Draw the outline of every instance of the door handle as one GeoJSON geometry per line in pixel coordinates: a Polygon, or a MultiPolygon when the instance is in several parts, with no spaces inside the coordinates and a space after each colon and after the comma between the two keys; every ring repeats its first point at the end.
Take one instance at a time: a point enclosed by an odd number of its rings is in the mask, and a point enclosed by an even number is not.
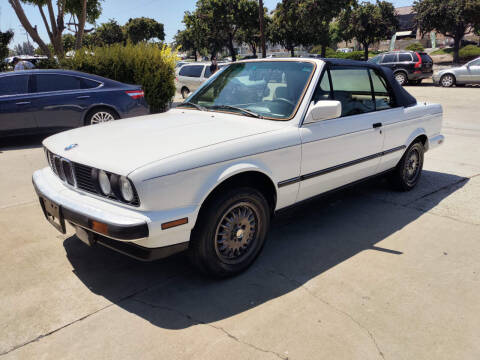
{"type": "Polygon", "coordinates": [[[82,96],[78,96],[77,99],[86,99],[91,97],[87,95],[86,95],[82,96]]]}
{"type": "Polygon", "coordinates": [[[373,126],[373,128],[379,128],[383,126],[382,123],[374,123],[373,126]]]}
{"type": "Polygon", "coordinates": [[[24,102],[17,102],[16,105],[27,105],[31,103],[32,102],[26,101],[24,102]]]}

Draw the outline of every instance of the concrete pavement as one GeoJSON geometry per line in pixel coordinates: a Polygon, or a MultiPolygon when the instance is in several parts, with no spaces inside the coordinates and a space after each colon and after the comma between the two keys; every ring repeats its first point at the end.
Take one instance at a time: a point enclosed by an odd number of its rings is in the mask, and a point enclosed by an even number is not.
{"type": "Polygon", "coordinates": [[[478,359],[480,326],[480,151],[480,88],[436,88],[428,86],[407,88],[420,100],[443,103],[445,111],[445,146],[426,154],[425,170],[419,187],[410,193],[396,193],[381,179],[297,208],[282,214],[275,220],[265,249],[253,267],[238,277],[223,281],[212,281],[196,273],[183,254],[153,263],[140,263],[103,248],[90,249],[69,233],[62,236],[44,219],[31,185],[31,173],[46,164],[38,138],[10,141],[0,149],[0,274],[0,354],[7,359],[49,358],[94,359],[227,359],[478,359]]]}

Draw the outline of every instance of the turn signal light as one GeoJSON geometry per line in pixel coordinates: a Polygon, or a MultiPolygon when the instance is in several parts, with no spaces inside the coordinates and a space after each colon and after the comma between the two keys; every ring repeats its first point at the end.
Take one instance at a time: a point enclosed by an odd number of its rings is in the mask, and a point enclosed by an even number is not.
{"type": "Polygon", "coordinates": [[[107,235],[108,233],[108,225],[100,222],[93,220],[91,222],[91,229],[98,233],[104,234],[107,235]]]}
{"type": "Polygon", "coordinates": [[[161,226],[162,230],[165,230],[174,227],[186,224],[188,223],[188,217],[184,218],[176,220],[170,222],[164,223],[161,226]]]}

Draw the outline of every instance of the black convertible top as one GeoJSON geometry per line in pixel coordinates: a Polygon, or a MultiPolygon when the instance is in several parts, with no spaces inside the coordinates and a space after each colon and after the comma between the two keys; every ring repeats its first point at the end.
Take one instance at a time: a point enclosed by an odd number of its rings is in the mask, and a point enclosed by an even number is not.
{"type": "Polygon", "coordinates": [[[391,88],[395,95],[397,106],[401,106],[408,107],[413,106],[417,104],[417,100],[402,87],[395,79],[392,70],[389,68],[366,62],[360,61],[341,59],[331,58],[322,59],[331,67],[342,66],[348,66],[363,67],[370,68],[376,70],[382,74],[389,83],[390,88],[391,88]]]}

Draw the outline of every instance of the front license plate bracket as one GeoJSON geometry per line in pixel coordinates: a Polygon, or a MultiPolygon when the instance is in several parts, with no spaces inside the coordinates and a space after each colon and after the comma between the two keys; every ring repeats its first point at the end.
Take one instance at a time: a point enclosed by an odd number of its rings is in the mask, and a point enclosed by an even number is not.
{"type": "Polygon", "coordinates": [[[59,231],[65,235],[66,232],[65,220],[63,216],[61,206],[57,204],[46,198],[40,197],[40,203],[45,216],[48,221],[59,231]]]}

